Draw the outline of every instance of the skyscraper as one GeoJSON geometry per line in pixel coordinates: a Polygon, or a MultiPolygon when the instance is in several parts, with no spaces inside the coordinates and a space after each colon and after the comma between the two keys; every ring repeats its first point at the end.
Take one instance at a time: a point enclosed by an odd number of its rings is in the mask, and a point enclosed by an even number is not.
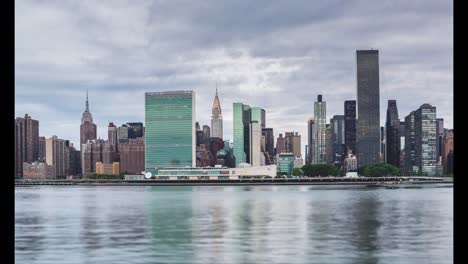
{"type": "Polygon", "coordinates": [[[146,171],[150,171],[154,173],[156,168],[171,167],[183,167],[187,166],[196,167],[195,115],[195,93],[192,91],[169,91],[167,92],[149,92],[145,93],[145,123],[146,127],[145,136],[145,165],[146,171]]]}
{"type": "Polygon", "coordinates": [[[233,105],[233,131],[234,147],[233,151],[235,156],[236,168],[241,163],[250,163],[250,134],[251,112],[251,107],[242,103],[235,102],[233,105]]]}
{"type": "Polygon", "coordinates": [[[82,144],[81,158],[82,174],[83,176],[87,176],[91,175],[96,172],[96,162],[102,162],[102,148],[103,140],[93,139],[95,140],[89,140],[84,144],[82,144]]]}
{"type": "Polygon", "coordinates": [[[380,162],[380,116],[379,93],[379,67],[378,50],[356,50],[357,66],[357,130],[356,147],[358,163],[359,167],[380,162]]]}
{"type": "Polygon", "coordinates": [[[145,149],[144,140],[141,138],[134,139],[129,139],[129,142],[120,145],[120,171],[135,174],[139,174],[145,170],[145,149]]]}
{"type": "Polygon", "coordinates": [[[404,171],[405,157],[405,134],[406,136],[405,127],[405,121],[400,121],[399,129],[400,143],[400,166],[399,166],[401,171],[404,171]]]}
{"type": "Polygon", "coordinates": [[[202,131],[198,122],[196,122],[196,146],[200,146],[200,144],[204,144],[203,139],[203,131],[202,131]]]}
{"type": "Polygon", "coordinates": [[[252,121],[250,124],[250,134],[249,132],[250,139],[249,137],[250,145],[250,155],[251,159],[250,164],[253,166],[260,166],[265,164],[261,164],[261,158],[263,154],[261,150],[261,141],[262,137],[261,130],[261,124],[257,121],[252,121]]]}
{"type": "Polygon", "coordinates": [[[46,155],[46,138],[44,137],[40,137],[37,139],[39,139],[38,143],[39,149],[38,160],[43,161],[45,161],[46,155]]]}
{"type": "Polygon", "coordinates": [[[326,102],[322,100],[322,95],[318,95],[318,100],[314,104],[314,111],[316,131],[314,138],[315,143],[314,146],[314,154],[313,152],[314,161],[313,163],[317,164],[322,163],[326,163],[327,160],[326,149],[326,102]]]}
{"type": "Polygon", "coordinates": [[[352,151],[353,154],[356,154],[356,101],[354,100],[349,100],[344,102],[345,124],[345,139],[346,151],[345,151],[347,154],[348,149],[352,151]]]}
{"type": "Polygon", "coordinates": [[[434,176],[438,174],[436,148],[437,142],[436,119],[436,107],[429,104],[423,104],[419,109],[415,111],[415,144],[416,142],[415,157],[416,165],[421,174],[429,176],[434,176]]]}
{"type": "Polygon", "coordinates": [[[293,153],[293,140],[294,132],[285,132],[285,152],[288,153],[293,153]]]}
{"type": "Polygon", "coordinates": [[[117,136],[118,144],[125,143],[127,143],[129,138],[129,129],[128,125],[124,124],[123,125],[117,128],[117,136]]]}
{"type": "Polygon", "coordinates": [[[203,125],[203,144],[207,145],[208,148],[210,138],[211,136],[210,134],[211,130],[210,132],[210,127],[207,125],[203,125]]]}
{"type": "Polygon", "coordinates": [[[278,139],[277,137],[276,150],[275,156],[276,155],[287,152],[286,151],[285,140],[282,133],[280,133],[278,139]]]}
{"type": "Polygon", "coordinates": [[[262,131],[262,135],[265,136],[265,149],[268,154],[269,159],[268,164],[273,164],[274,148],[274,139],[273,128],[263,128],[262,131]]]}
{"type": "Polygon", "coordinates": [[[334,160],[333,138],[333,133],[332,128],[330,124],[326,124],[325,137],[325,163],[332,164],[334,160]]]}
{"type": "Polygon", "coordinates": [[[442,153],[442,162],[444,169],[444,173],[451,174],[453,173],[453,161],[454,141],[454,132],[453,130],[449,130],[444,133],[444,141],[442,153]]]}
{"type": "Polygon", "coordinates": [[[82,147],[81,145],[87,143],[88,140],[93,140],[97,138],[97,128],[93,121],[92,115],[89,109],[88,93],[87,91],[86,98],[86,107],[84,112],[83,113],[81,121],[80,130],[80,151],[82,147]]]}
{"type": "Polygon", "coordinates": [[[398,115],[398,111],[397,107],[396,100],[388,100],[387,114],[386,119],[386,131],[385,135],[386,141],[386,162],[396,167],[400,167],[400,121],[398,115]]]}
{"type": "Polygon", "coordinates": [[[39,121],[33,119],[27,114],[25,114],[25,117],[17,117],[15,120],[15,165],[16,177],[23,177],[23,162],[33,162],[38,160],[39,156],[39,121]]]}
{"type": "Polygon", "coordinates": [[[259,107],[251,107],[251,121],[257,121],[260,125],[262,129],[265,128],[266,124],[266,114],[265,110],[259,107]]]}
{"type": "Polygon", "coordinates": [[[212,137],[217,137],[222,139],[223,137],[223,121],[220,103],[218,95],[218,91],[216,87],[216,94],[213,102],[211,120],[212,137]]]}
{"type": "Polygon", "coordinates": [[[441,164],[442,160],[442,152],[444,140],[443,141],[445,131],[444,130],[444,119],[442,118],[437,118],[436,120],[436,124],[437,142],[436,148],[437,162],[439,164],[441,164]]]}
{"type": "Polygon", "coordinates": [[[70,140],[65,140],[65,175],[67,176],[71,175],[75,176],[80,174],[82,173],[81,168],[81,159],[80,152],[74,148],[73,144],[68,141],[70,140]]]}
{"type": "Polygon", "coordinates": [[[337,165],[341,165],[345,157],[346,150],[345,149],[345,116],[341,115],[334,115],[330,122],[332,133],[332,142],[333,162],[337,165]]]}
{"type": "Polygon", "coordinates": [[[382,125],[380,128],[380,162],[385,163],[386,161],[386,144],[385,133],[385,129],[382,125]]]}
{"type": "Polygon", "coordinates": [[[46,140],[46,161],[47,165],[52,165],[54,168],[54,174],[55,178],[59,179],[61,178],[65,178],[66,174],[65,175],[66,170],[65,149],[65,142],[63,139],[59,139],[55,135],[50,138],[46,140]]]}
{"type": "Polygon", "coordinates": [[[314,139],[315,137],[314,136],[316,132],[314,117],[310,117],[308,121],[308,139],[307,152],[306,163],[309,164],[313,162],[314,158],[314,146],[315,142],[314,139]]]}
{"type": "Polygon", "coordinates": [[[109,122],[108,129],[108,141],[114,146],[116,154],[118,151],[118,140],[117,127],[115,126],[113,122],[109,122]]]}
{"type": "Polygon", "coordinates": [[[131,139],[140,138],[138,137],[143,137],[143,123],[139,122],[129,122],[127,123],[128,131],[128,138],[131,139]]]}
{"type": "Polygon", "coordinates": [[[415,127],[415,112],[413,111],[408,115],[406,116],[404,122],[405,126],[404,130],[405,136],[405,146],[404,153],[405,151],[404,160],[404,175],[413,175],[418,169],[416,166],[416,150],[415,127]]]}
{"type": "Polygon", "coordinates": [[[114,147],[109,141],[105,141],[102,145],[102,163],[105,164],[111,164],[115,161],[116,161],[114,149],[114,147]]]}

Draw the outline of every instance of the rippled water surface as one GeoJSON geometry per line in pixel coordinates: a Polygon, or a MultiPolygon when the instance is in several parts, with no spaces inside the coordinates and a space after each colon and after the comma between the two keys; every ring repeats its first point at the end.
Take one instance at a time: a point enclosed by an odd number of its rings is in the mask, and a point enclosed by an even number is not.
{"type": "Polygon", "coordinates": [[[40,187],[16,187],[15,192],[15,259],[17,263],[261,263],[453,263],[453,188],[385,189],[360,187],[280,186],[170,187],[148,186],[123,187],[44,186],[40,187]]]}

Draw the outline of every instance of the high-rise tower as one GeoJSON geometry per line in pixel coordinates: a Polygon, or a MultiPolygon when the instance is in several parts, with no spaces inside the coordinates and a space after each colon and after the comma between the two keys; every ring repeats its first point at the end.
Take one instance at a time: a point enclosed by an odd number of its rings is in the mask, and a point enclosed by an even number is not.
{"type": "Polygon", "coordinates": [[[22,178],[23,174],[23,162],[32,162],[36,161],[39,157],[39,121],[33,119],[27,114],[25,114],[25,117],[17,117],[15,120],[15,165],[16,177],[22,178]]]}
{"type": "Polygon", "coordinates": [[[313,140],[315,144],[314,145],[314,149],[313,156],[314,158],[313,163],[316,164],[322,163],[326,163],[327,158],[326,157],[326,102],[322,101],[322,95],[318,95],[317,101],[314,102],[314,106],[315,126],[316,128],[313,140]]]}
{"type": "Polygon", "coordinates": [[[92,140],[97,138],[97,128],[93,121],[92,115],[90,111],[89,110],[89,106],[88,93],[87,91],[86,98],[86,106],[85,110],[82,115],[81,123],[80,128],[80,150],[81,148],[81,144],[85,144],[88,140],[92,140]]]}
{"type": "Polygon", "coordinates": [[[345,153],[347,153],[349,149],[353,154],[356,154],[356,101],[354,100],[348,100],[344,102],[345,124],[345,153]]]}
{"type": "Polygon", "coordinates": [[[397,167],[400,167],[400,121],[398,115],[398,111],[397,107],[396,100],[388,100],[388,104],[386,122],[386,133],[385,131],[386,139],[386,162],[397,167]]]}
{"type": "Polygon", "coordinates": [[[222,138],[223,136],[223,124],[221,108],[219,100],[217,86],[216,88],[216,94],[213,102],[211,120],[211,137],[215,137],[222,138]]]}
{"type": "Polygon", "coordinates": [[[145,123],[146,127],[144,139],[145,141],[145,165],[146,171],[155,173],[157,168],[172,167],[196,167],[195,112],[195,93],[192,91],[169,91],[167,92],[149,92],[145,93],[145,123]]]}
{"type": "Polygon", "coordinates": [[[378,50],[356,50],[357,66],[357,125],[356,146],[358,165],[359,167],[380,162],[380,120],[379,87],[379,67],[378,50]]]}

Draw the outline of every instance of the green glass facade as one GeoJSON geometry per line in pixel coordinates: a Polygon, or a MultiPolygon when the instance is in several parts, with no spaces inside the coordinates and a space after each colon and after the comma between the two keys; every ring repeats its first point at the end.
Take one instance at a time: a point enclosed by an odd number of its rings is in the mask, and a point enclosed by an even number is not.
{"type": "Polygon", "coordinates": [[[251,121],[257,121],[261,126],[261,128],[265,128],[265,110],[259,107],[252,107],[251,110],[251,121]]]}
{"type": "Polygon", "coordinates": [[[249,106],[241,103],[233,103],[233,145],[236,167],[241,163],[250,163],[250,153],[249,130],[249,125],[251,121],[251,110],[249,106]]]}
{"type": "Polygon", "coordinates": [[[145,166],[146,170],[155,173],[157,168],[172,167],[195,167],[196,158],[195,157],[195,95],[193,91],[172,91],[170,92],[151,92],[145,93],[145,166]]]}
{"type": "Polygon", "coordinates": [[[294,154],[290,153],[281,153],[283,154],[279,154],[278,161],[278,167],[279,173],[286,173],[291,176],[294,165],[294,161],[295,159],[294,154]]]}

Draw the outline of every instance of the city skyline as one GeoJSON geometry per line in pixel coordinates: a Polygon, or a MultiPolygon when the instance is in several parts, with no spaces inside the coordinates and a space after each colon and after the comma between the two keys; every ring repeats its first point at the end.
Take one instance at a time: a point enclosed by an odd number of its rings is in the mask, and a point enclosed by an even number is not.
{"type": "MultiPolygon", "coordinates": [[[[380,83],[380,125],[385,126],[386,100],[397,99],[400,119],[427,102],[437,107],[437,117],[444,119],[445,128],[453,128],[452,55],[453,48],[452,3],[437,1],[428,3],[423,6],[396,2],[376,7],[372,2],[357,4],[357,9],[334,3],[319,3],[283,6],[277,3],[267,10],[258,2],[257,16],[246,17],[248,24],[238,22],[233,16],[245,11],[246,4],[240,1],[226,18],[210,14],[206,8],[190,8],[183,14],[172,8],[171,4],[131,6],[129,10],[125,4],[105,8],[106,14],[98,7],[94,10],[85,3],[42,3],[17,1],[16,9],[15,116],[22,116],[27,113],[40,122],[39,135],[48,138],[54,135],[71,141],[77,147],[79,140],[79,121],[84,109],[87,88],[94,122],[97,126],[97,137],[107,139],[108,120],[118,126],[130,122],[144,122],[144,93],[172,90],[193,90],[197,93],[196,118],[200,125],[210,124],[211,109],[217,81],[220,103],[223,107],[223,131],[225,139],[232,139],[232,103],[238,101],[263,108],[268,112],[267,126],[273,128],[275,138],[286,131],[298,131],[302,136],[301,152],[307,143],[307,120],[313,113],[313,104],[318,94],[323,94],[327,102],[327,120],[334,115],[343,115],[343,101],[356,100],[355,51],[359,49],[379,49],[380,83]],[[229,32],[221,33],[207,25],[214,21],[234,26],[229,32]],[[368,25],[369,17],[360,18],[360,11],[380,17],[378,24],[368,25]],[[122,11],[135,22],[133,26],[117,23],[122,11]],[[170,23],[159,25],[151,13],[171,17],[170,23]],[[191,49],[181,44],[180,37],[192,29],[199,29],[183,37],[191,49]],[[261,23],[277,17],[276,23],[261,23]],[[333,10],[323,16],[318,15],[325,10],[333,10]],[[34,9],[34,16],[26,15],[34,9]],[[195,20],[202,15],[203,21],[195,20]],[[279,19],[286,16],[289,20],[279,19]]],[[[226,10],[225,3],[213,3],[214,10],[226,10]]]]}

